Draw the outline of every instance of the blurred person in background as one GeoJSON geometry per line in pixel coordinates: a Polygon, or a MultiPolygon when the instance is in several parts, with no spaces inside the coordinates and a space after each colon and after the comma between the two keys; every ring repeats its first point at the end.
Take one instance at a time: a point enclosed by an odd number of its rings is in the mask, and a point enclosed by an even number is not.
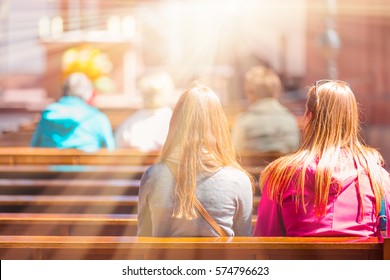
{"type": "Polygon", "coordinates": [[[164,72],[157,72],[143,76],[139,83],[139,88],[142,94],[144,104],[142,109],[137,111],[126,119],[118,128],[115,133],[116,148],[134,148],[144,152],[161,150],[168,134],[169,124],[172,114],[172,110],[168,105],[172,97],[175,90],[174,84],[170,75],[164,72]]]}
{"type": "Polygon", "coordinates": [[[239,114],[235,120],[232,129],[232,133],[233,143],[238,152],[245,150],[264,152],[273,152],[288,153],[296,151],[299,145],[300,135],[300,131],[295,116],[285,107],[279,102],[278,97],[282,91],[282,87],[280,79],[274,71],[265,66],[256,66],[249,69],[245,76],[245,93],[249,102],[249,106],[245,112],[239,114]]]}
{"type": "Polygon", "coordinates": [[[33,135],[30,146],[40,147],[74,148],[89,152],[95,151],[102,148],[114,149],[115,145],[111,125],[106,115],[101,112],[96,108],[88,104],[93,95],[93,87],[91,82],[85,74],[78,72],[69,75],[65,81],[63,87],[63,96],[56,102],[49,105],[41,114],[41,118],[33,135]]]}

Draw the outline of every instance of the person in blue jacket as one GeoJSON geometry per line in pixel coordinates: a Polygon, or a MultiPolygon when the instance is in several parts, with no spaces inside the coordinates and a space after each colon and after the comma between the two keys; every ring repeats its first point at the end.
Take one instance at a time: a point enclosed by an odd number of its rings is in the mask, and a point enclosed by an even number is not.
{"type": "Polygon", "coordinates": [[[74,148],[89,152],[95,151],[102,148],[114,149],[115,145],[113,135],[112,128],[107,116],[94,107],[89,105],[86,101],[90,100],[93,94],[93,87],[91,82],[85,74],[81,73],[73,73],[65,80],[63,88],[63,95],[58,101],[51,104],[42,112],[40,121],[38,124],[31,141],[31,146],[40,147],[74,148]]]}

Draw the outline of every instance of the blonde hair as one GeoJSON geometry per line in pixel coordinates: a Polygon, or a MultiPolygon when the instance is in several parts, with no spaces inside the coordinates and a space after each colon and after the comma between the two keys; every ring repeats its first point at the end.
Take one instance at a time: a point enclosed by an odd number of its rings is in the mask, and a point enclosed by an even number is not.
{"type": "MultiPolygon", "coordinates": [[[[383,191],[381,185],[381,168],[383,160],[380,154],[374,149],[365,146],[360,138],[359,133],[358,107],[353,93],[347,83],[340,81],[328,81],[316,87],[312,86],[309,90],[306,106],[306,117],[310,116],[303,133],[302,145],[296,153],[280,158],[269,165],[261,174],[260,186],[261,190],[266,183],[269,196],[281,205],[283,195],[292,180],[297,181],[295,201],[297,206],[301,204],[305,212],[304,192],[305,188],[305,178],[309,165],[314,161],[318,161],[315,173],[315,198],[314,205],[317,216],[323,216],[326,212],[330,187],[334,180],[332,176],[335,167],[344,167],[338,158],[340,150],[344,151],[356,166],[362,166],[369,178],[376,201],[376,211],[379,213],[383,191]]],[[[363,211],[363,199],[360,190],[358,200],[363,211]]],[[[340,190],[342,182],[336,182],[340,190]]]]}
{"type": "Polygon", "coordinates": [[[273,97],[277,98],[282,90],[282,85],[279,76],[271,69],[264,66],[256,66],[249,69],[245,76],[245,87],[246,93],[249,99],[255,100],[267,97],[273,97]]]}
{"type": "Polygon", "coordinates": [[[171,119],[169,131],[166,142],[162,150],[161,161],[167,161],[173,154],[177,153],[178,164],[175,176],[176,182],[174,195],[175,203],[173,217],[191,219],[196,218],[197,214],[194,206],[196,185],[196,178],[198,174],[205,174],[217,171],[220,167],[231,166],[241,170],[247,174],[237,162],[235,152],[230,137],[227,120],[217,95],[209,88],[203,85],[197,84],[183,92],[176,105],[171,119]]]}

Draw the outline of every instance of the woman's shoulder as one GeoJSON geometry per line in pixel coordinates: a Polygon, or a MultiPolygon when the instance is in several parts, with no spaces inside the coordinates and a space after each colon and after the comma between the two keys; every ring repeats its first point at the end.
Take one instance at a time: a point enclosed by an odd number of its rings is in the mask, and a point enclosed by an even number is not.
{"type": "Polygon", "coordinates": [[[154,178],[157,179],[163,177],[161,176],[166,176],[171,175],[169,169],[166,164],[162,162],[158,162],[158,163],[152,165],[147,168],[142,177],[144,179],[142,180],[154,178]]]}
{"type": "Polygon", "coordinates": [[[243,171],[234,167],[224,167],[211,176],[211,180],[207,181],[207,185],[211,185],[215,188],[212,189],[217,189],[223,192],[227,195],[229,193],[234,196],[236,195],[243,196],[248,196],[246,195],[252,196],[252,182],[249,176],[243,171]]]}

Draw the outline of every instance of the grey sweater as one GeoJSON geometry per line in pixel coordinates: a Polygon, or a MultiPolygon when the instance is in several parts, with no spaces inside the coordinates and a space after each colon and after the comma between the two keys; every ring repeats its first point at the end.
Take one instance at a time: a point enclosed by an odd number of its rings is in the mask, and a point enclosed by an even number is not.
{"type": "MultiPolygon", "coordinates": [[[[150,167],[142,176],[139,196],[138,225],[138,236],[154,236],[167,237],[174,236],[178,237],[193,236],[219,236],[214,230],[204,219],[199,213],[198,218],[191,220],[172,218],[175,179],[167,166],[163,163],[159,163],[150,167]]],[[[251,236],[252,202],[253,197],[250,180],[246,174],[239,170],[229,167],[224,167],[206,180],[199,180],[201,183],[197,186],[196,195],[199,200],[207,211],[224,230],[228,236],[251,236]]]]}

